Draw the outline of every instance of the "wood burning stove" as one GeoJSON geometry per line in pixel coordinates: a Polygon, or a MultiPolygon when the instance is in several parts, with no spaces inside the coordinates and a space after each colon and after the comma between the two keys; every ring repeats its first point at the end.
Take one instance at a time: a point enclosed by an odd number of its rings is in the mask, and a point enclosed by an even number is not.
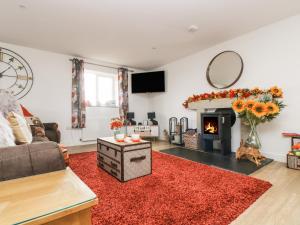
{"type": "Polygon", "coordinates": [[[201,113],[201,144],[202,148],[206,151],[213,151],[214,147],[214,141],[219,141],[220,145],[219,149],[223,155],[230,154],[231,152],[231,127],[235,121],[235,113],[230,109],[219,109],[214,112],[206,113],[201,113]]]}

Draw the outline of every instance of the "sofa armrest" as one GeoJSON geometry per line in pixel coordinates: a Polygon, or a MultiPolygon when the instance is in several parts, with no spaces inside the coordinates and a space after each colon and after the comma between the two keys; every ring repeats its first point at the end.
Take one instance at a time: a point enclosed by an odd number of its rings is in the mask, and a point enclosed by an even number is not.
{"type": "Polygon", "coordinates": [[[54,142],[44,142],[40,143],[35,143],[2,148],[0,148],[0,181],[30,176],[44,173],[48,173],[54,171],[62,170],[66,168],[66,166],[63,155],[59,148],[58,144],[54,142]]]}

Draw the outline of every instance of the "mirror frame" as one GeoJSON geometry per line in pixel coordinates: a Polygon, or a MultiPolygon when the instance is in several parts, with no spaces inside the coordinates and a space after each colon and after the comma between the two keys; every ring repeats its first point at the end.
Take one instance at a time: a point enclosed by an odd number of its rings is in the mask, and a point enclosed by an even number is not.
{"type": "Polygon", "coordinates": [[[206,73],[206,77],[209,84],[213,87],[219,89],[225,89],[230,87],[234,85],[240,78],[243,72],[244,68],[244,63],[242,57],[236,52],[231,50],[227,50],[222,52],[221,52],[215,56],[213,58],[210,62],[207,68],[206,73]],[[241,62],[241,68],[239,73],[236,79],[230,84],[224,87],[218,87],[213,84],[211,80],[209,75],[210,69],[211,66],[215,59],[219,56],[225,53],[227,53],[230,52],[236,54],[239,58],[241,62]]]}

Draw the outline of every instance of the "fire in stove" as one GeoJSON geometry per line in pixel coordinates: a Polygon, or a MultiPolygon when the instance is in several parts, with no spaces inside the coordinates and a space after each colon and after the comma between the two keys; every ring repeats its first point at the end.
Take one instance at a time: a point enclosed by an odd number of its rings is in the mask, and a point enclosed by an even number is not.
{"type": "Polygon", "coordinates": [[[219,133],[218,120],[218,116],[205,116],[203,119],[203,132],[204,134],[213,135],[218,135],[219,133]]]}
{"type": "Polygon", "coordinates": [[[218,129],[218,128],[209,122],[205,127],[205,131],[209,133],[213,134],[217,133],[218,129]]]}

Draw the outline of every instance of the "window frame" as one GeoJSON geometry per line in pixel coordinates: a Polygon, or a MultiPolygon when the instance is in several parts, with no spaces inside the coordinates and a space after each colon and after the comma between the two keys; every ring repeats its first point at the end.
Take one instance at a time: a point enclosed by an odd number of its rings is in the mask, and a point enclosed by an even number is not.
{"type": "MultiPolygon", "coordinates": [[[[86,76],[85,72],[86,73],[94,74],[96,78],[96,105],[87,105],[87,107],[95,107],[114,108],[119,108],[119,104],[118,95],[119,97],[118,88],[118,75],[111,72],[107,72],[91,69],[86,69],[84,72],[84,76],[86,76]],[[112,96],[114,96],[113,101],[114,99],[115,103],[114,105],[105,104],[101,104],[99,100],[99,96],[98,91],[100,89],[99,86],[98,77],[107,77],[112,79],[112,96]]],[[[86,100],[87,102],[87,99],[86,100]]]]}

